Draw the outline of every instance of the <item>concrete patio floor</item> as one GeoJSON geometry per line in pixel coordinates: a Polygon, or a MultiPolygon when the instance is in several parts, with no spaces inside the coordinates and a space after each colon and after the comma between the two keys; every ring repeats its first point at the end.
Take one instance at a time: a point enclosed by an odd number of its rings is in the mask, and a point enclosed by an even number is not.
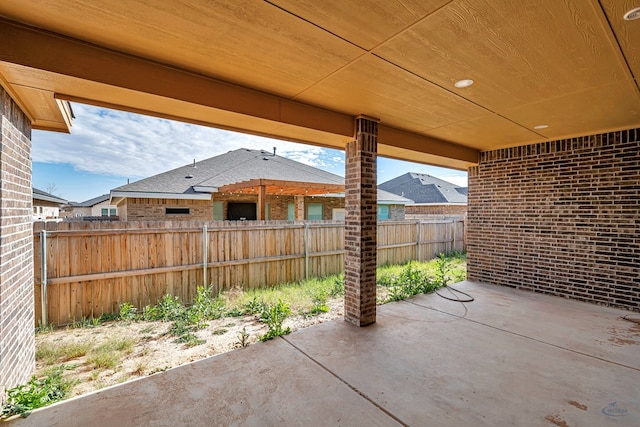
{"type": "Polygon", "coordinates": [[[377,324],[361,329],[340,320],[301,330],[282,338],[175,368],[155,375],[79,397],[34,412],[30,417],[6,423],[9,427],[44,426],[221,426],[233,425],[350,426],[598,426],[615,425],[640,426],[640,325],[624,320],[622,316],[639,317],[630,312],[489,285],[465,282],[455,286],[473,295],[477,300],[463,305],[431,294],[379,307],[377,324]]]}

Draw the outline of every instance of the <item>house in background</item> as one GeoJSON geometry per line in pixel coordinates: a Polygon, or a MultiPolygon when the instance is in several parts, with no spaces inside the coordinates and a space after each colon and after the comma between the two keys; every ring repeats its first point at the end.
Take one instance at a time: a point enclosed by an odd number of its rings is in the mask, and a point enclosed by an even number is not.
{"type": "Polygon", "coordinates": [[[414,203],[405,206],[405,215],[407,219],[423,219],[449,217],[465,217],[467,210],[467,187],[461,187],[427,174],[415,173],[407,173],[378,185],[379,189],[411,199],[414,203]]]}
{"type": "Polygon", "coordinates": [[[110,204],[110,194],[106,194],[78,203],[73,201],[64,207],[62,215],[66,218],[78,218],[89,219],[93,218],[98,219],[107,218],[114,219],[118,217],[117,206],[110,204]]]}
{"type": "MultiPolygon", "coordinates": [[[[274,151],[254,150],[242,148],[169,171],[111,190],[111,203],[118,208],[120,219],[125,221],[146,220],[321,220],[344,219],[344,178],[339,176],[278,155],[274,151]]],[[[388,207],[379,208],[383,217],[404,219],[404,205],[408,200],[388,194],[381,197],[381,203],[388,207]]]]}
{"type": "Polygon", "coordinates": [[[36,188],[32,188],[33,194],[32,198],[33,204],[33,220],[37,221],[58,220],[60,216],[60,206],[69,202],[66,200],[59,197],[36,188]]]}

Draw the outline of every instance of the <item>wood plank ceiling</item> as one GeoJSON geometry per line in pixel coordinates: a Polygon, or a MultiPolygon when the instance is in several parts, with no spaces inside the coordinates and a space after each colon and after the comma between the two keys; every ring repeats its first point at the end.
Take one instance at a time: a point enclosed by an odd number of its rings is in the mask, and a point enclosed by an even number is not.
{"type": "Polygon", "coordinates": [[[640,21],[624,21],[624,12],[640,5],[640,0],[540,0],[533,2],[482,0],[270,0],[174,0],[170,1],[140,0],[2,0],[0,8],[0,83],[20,102],[38,128],[66,130],[68,126],[58,100],[72,100],[319,145],[341,148],[351,138],[353,117],[362,114],[380,119],[381,155],[463,169],[477,161],[477,151],[640,126],[640,53],[640,21]],[[455,88],[458,79],[474,79],[472,87],[455,88]]]}

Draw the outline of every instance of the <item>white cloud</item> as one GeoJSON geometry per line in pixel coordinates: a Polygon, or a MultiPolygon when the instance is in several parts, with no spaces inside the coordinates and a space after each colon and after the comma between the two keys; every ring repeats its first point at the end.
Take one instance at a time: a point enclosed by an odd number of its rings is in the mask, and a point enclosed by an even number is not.
{"type": "Polygon", "coordinates": [[[78,104],[73,104],[75,118],[71,135],[35,131],[33,137],[33,158],[34,162],[57,163],[69,163],[78,170],[100,174],[137,178],[148,177],[192,162],[194,158],[199,161],[239,148],[247,148],[271,150],[276,147],[277,153],[315,167],[331,166],[335,163],[333,151],[321,148],[237,133],[134,114],[78,104]]]}

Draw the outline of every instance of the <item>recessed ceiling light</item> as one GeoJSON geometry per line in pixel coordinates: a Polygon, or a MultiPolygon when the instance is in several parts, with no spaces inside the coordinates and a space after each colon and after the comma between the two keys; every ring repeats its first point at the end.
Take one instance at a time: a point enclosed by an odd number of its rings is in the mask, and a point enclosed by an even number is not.
{"type": "Polygon", "coordinates": [[[542,124],[534,126],[534,129],[540,130],[541,129],[545,129],[549,127],[549,125],[545,124],[542,124]]]}
{"type": "Polygon", "coordinates": [[[457,88],[465,88],[471,86],[474,82],[474,80],[470,79],[461,79],[463,80],[456,81],[453,85],[457,88]]]}
{"type": "Polygon", "coordinates": [[[632,9],[625,13],[624,18],[626,20],[633,20],[640,19],[640,7],[635,7],[637,8],[632,9]]]}

